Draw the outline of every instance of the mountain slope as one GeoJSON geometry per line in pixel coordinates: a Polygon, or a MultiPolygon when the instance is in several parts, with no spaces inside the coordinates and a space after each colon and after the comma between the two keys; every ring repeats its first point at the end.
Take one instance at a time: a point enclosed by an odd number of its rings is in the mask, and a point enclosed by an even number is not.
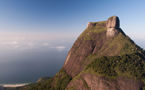
{"type": "Polygon", "coordinates": [[[22,89],[24,90],[42,90],[40,89],[47,90],[65,90],[63,89],[70,90],[141,90],[144,88],[145,78],[145,51],[144,51],[138,46],[124,33],[120,27],[120,21],[118,17],[116,16],[111,16],[107,21],[95,22],[90,22],[87,27],[85,31],[79,36],[68,53],[66,60],[61,70],[53,77],[47,80],[43,80],[42,82],[38,82],[27,86],[22,89]]]}
{"type": "Polygon", "coordinates": [[[64,69],[65,69],[67,73],[73,77],[77,75],[84,67],[86,65],[90,63],[91,61],[89,60],[85,61],[88,56],[92,54],[94,54],[99,57],[104,56],[112,56],[128,54],[134,53],[142,50],[129,38],[129,37],[124,34],[120,27],[120,25],[119,18],[115,16],[111,17],[106,21],[100,22],[89,23],[87,29],[81,34],[72,47],[69,52],[64,65],[64,69]]]}
{"type": "Polygon", "coordinates": [[[85,67],[85,69],[75,77],[74,77],[72,81],[68,84],[67,89],[73,88],[73,90],[81,90],[82,87],[83,89],[84,90],[125,90],[139,90],[143,87],[145,79],[145,59],[143,54],[137,53],[132,54],[119,56],[110,56],[98,58],[94,55],[90,56],[89,58],[93,60],[93,62],[85,67]]]}

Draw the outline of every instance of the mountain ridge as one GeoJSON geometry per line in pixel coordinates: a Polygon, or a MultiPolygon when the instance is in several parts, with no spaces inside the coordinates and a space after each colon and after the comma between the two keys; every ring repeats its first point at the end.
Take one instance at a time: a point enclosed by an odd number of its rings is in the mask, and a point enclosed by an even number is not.
{"type": "Polygon", "coordinates": [[[121,29],[120,26],[119,18],[116,16],[112,16],[106,21],[101,22],[89,23],[87,28],[78,38],[70,50],[67,57],[65,62],[64,67],[67,73],[73,77],[79,73],[82,69],[83,67],[82,65],[82,68],[80,64],[77,65],[78,62],[83,63],[85,58],[91,54],[95,54],[99,56],[110,56],[123,55],[123,54],[136,52],[137,50],[141,50],[139,46],[138,46],[127,36],[125,34],[121,29]],[[76,60],[76,64],[75,62],[76,60]],[[134,50],[136,51],[133,51],[134,50]],[[69,64],[66,64],[67,63],[69,64]],[[77,67],[79,68],[76,68],[77,67]]]}
{"type": "Polygon", "coordinates": [[[123,31],[120,27],[120,22],[119,17],[115,16],[111,16],[107,21],[95,22],[89,22],[87,27],[84,32],[80,35],[74,43],[67,56],[64,64],[60,71],[53,77],[47,80],[45,80],[25,86],[22,90],[97,90],[125,90],[123,89],[130,90],[145,90],[144,84],[145,86],[145,51],[133,42],[123,31]]]}

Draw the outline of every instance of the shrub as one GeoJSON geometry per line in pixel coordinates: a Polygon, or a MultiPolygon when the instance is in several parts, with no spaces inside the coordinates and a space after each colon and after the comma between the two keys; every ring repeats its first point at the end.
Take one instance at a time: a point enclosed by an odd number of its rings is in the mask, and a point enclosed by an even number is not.
{"type": "Polygon", "coordinates": [[[93,59],[95,60],[84,69],[88,71],[90,70],[104,76],[111,77],[116,77],[120,75],[126,75],[130,77],[144,79],[145,77],[145,63],[144,59],[145,60],[143,56],[143,54],[138,53],[134,53],[134,54],[119,56],[114,56],[104,57],[93,59]]]}
{"type": "Polygon", "coordinates": [[[51,78],[47,80],[43,80],[39,82],[35,83],[33,83],[24,87],[21,89],[19,90],[65,90],[65,89],[67,85],[71,79],[71,77],[66,73],[64,69],[62,69],[53,77],[55,78],[51,78]]]}

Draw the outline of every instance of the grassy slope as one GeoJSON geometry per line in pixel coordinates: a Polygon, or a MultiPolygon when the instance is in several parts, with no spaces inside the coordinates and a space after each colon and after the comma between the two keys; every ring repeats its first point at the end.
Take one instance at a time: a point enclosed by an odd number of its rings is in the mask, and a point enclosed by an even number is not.
{"type": "Polygon", "coordinates": [[[105,31],[106,31],[106,26],[105,28],[106,22],[107,21],[102,21],[100,22],[92,22],[90,23],[95,23],[95,26],[90,27],[86,28],[86,30],[80,35],[78,39],[84,38],[82,39],[87,40],[94,40],[94,38],[91,38],[93,37],[89,34],[92,33],[96,34],[101,33],[105,31]]]}
{"type": "Polygon", "coordinates": [[[88,72],[90,71],[95,73],[99,73],[97,74],[105,76],[110,77],[125,76],[133,78],[140,79],[144,80],[145,76],[145,58],[143,54],[139,53],[133,53],[135,54],[131,54],[119,56],[111,56],[107,57],[95,58],[92,63],[88,65],[85,69],[86,73],[88,70],[88,72]]]}

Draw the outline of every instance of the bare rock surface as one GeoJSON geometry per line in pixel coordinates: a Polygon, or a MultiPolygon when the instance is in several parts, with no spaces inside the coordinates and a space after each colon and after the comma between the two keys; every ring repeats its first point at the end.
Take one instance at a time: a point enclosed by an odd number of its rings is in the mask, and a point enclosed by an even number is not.
{"type": "Polygon", "coordinates": [[[106,39],[105,35],[106,33],[107,32],[102,32],[104,33],[101,33],[97,35],[94,33],[90,33],[89,37],[90,36],[95,40],[83,40],[83,38],[80,38],[77,40],[76,41],[69,52],[66,58],[66,60],[64,66],[65,69],[67,73],[73,77],[75,76],[83,69],[84,65],[83,63],[84,63],[86,57],[93,53],[99,52],[98,51],[101,47],[105,41],[106,39]],[[102,39],[98,39],[101,37],[99,36],[105,36],[102,39]]]}
{"type": "Polygon", "coordinates": [[[86,58],[87,57],[92,54],[96,54],[100,52],[104,52],[101,56],[109,56],[118,55],[120,52],[120,50],[118,50],[116,48],[118,47],[114,46],[110,49],[112,49],[111,51],[109,48],[108,51],[105,51],[104,48],[105,46],[107,49],[107,46],[106,42],[112,39],[110,37],[108,40],[108,36],[111,37],[113,37],[118,34],[119,22],[119,18],[115,16],[111,17],[106,21],[104,22],[97,22],[99,23],[91,22],[89,23],[87,28],[78,39],[77,39],[72,47],[69,52],[66,58],[66,60],[64,66],[63,66],[67,73],[73,77],[77,75],[84,67],[84,63],[86,65],[90,63],[90,61],[86,62],[86,63],[84,62],[86,58]],[[116,50],[117,51],[112,52],[112,50],[116,50]],[[104,29],[106,30],[101,30],[104,29]],[[86,35],[83,35],[84,34],[86,35]]]}
{"type": "Polygon", "coordinates": [[[71,87],[75,88],[73,89],[76,90],[140,90],[143,84],[139,81],[133,80],[135,79],[131,79],[124,77],[119,77],[116,79],[109,79],[101,76],[97,76],[92,74],[82,74],[81,77],[83,79],[77,79],[73,81],[71,81],[67,87],[67,90],[71,87]]]}
{"type": "Polygon", "coordinates": [[[109,37],[113,37],[118,34],[118,29],[114,28],[107,28],[107,31],[106,36],[109,37]]]}
{"type": "Polygon", "coordinates": [[[115,16],[113,16],[108,19],[106,24],[107,30],[106,36],[109,37],[113,37],[118,34],[118,32],[120,29],[120,22],[119,17],[115,16]]]}
{"type": "Polygon", "coordinates": [[[119,17],[115,16],[110,17],[107,21],[106,26],[108,28],[120,28],[120,22],[119,17]]]}
{"type": "Polygon", "coordinates": [[[136,46],[136,44],[128,37],[125,34],[121,29],[120,26],[119,18],[115,16],[111,17],[106,21],[98,22],[93,22],[88,24],[88,26],[85,31],[81,34],[75,42],[70,50],[67,55],[66,60],[63,66],[63,67],[67,74],[71,76],[73,78],[72,79],[67,86],[66,90],[141,90],[142,84],[140,81],[136,81],[136,80],[125,77],[118,77],[115,79],[107,78],[98,76],[90,73],[86,74],[81,74],[84,68],[92,62],[92,57],[90,59],[90,56],[95,56],[97,58],[104,56],[119,56],[128,54],[136,52],[135,50],[139,50],[140,48],[136,46]],[[130,49],[130,45],[132,45],[132,46],[130,49]],[[79,77],[78,77],[80,74],[82,75],[79,77]],[[129,46],[129,47],[126,48],[126,46],[129,46]]]}

